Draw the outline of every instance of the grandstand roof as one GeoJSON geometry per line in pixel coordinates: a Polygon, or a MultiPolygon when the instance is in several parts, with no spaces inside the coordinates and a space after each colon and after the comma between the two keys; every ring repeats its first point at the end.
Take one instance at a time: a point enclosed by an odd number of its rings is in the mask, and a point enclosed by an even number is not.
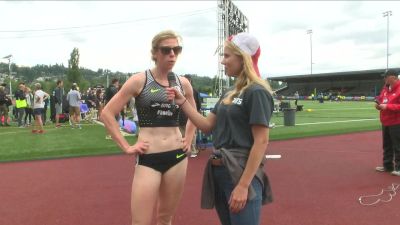
{"type": "MultiPolygon", "coordinates": [[[[382,79],[381,75],[387,70],[385,69],[374,69],[372,70],[353,71],[341,72],[324,73],[316,74],[293,75],[287,76],[273,77],[267,78],[270,80],[286,82],[291,83],[296,82],[319,81],[332,81],[355,80],[371,80],[382,79]]],[[[400,71],[400,68],[390,68],[395,70],[400,71]]]]}

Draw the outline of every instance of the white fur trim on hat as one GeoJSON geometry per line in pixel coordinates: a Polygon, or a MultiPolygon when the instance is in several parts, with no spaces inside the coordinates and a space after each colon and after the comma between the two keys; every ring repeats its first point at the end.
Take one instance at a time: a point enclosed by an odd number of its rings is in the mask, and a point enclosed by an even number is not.
{"type": "Polygon", "coordinates": [[[261,51],[259,43],[257,39],[253,36],[247,33],[239,33],[239,34],[232,36],[231,36],[227,39],[232,42],[235,45],[242,51],[250,55],[253,63],[253,67],[257,75],[260,77],[260,73],[258,67],[258,61],[260,54],[261,51]]]}
{"type": "Polygon", "coordinates": [[[240,33],[238,34],[233,36],[231,40],[233,43],[243,51],[251,56],[253,56],[257,51],[260,46],[258,40],[253,36],[247,33],[240,33]]]}

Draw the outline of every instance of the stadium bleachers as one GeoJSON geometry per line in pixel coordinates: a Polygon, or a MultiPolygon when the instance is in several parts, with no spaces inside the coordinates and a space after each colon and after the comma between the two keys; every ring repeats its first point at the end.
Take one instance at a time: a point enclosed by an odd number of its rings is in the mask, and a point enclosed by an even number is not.
{"type": "MultiPolygon", "coordinates": [[[[271,77],[270,80],[286,83],[286,87],[281,88],[275,92],[278,98],[293,97],[296,90],[302,98],[307,97],[312,95],[316,96],[323,92],[324,96],[331,95],[335,96],[339,95],[348,97],[367,97],[371,99],[379,94],[383,86],[383,80],[381,75],[386,69],[378,69],[374,70],[356,71],[330,73],[307,75],[301,75],[277,77],[271,77]]],[[[397,70],[400,70],[400,68],[393,68],[397,70]]],[[[355,98],[348,98],[353,99],[355,98]]]]}

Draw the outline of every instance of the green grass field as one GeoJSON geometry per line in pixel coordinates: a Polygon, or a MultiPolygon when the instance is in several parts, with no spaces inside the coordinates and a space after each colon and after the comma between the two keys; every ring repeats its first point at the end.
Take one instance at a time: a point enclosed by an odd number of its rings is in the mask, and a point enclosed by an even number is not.
{"type": "MultiPolygon", "coordinates": [[[[83,125],[83,130],[71,129],[66,123],[64,127],[57,129],[52,125],[46,125],[46,134],[32,134],[30,128],[4,127],[0,127],[0,162],[59,158],[100,155],[113,154],[121,154],[121,150],[116,146],[112,140],[105,140],[105,129],[101,125],[89,123],[83,125]]],[[[296,112],[295,126],[283,126],[283,116],[281,112],[275,114],[272,120],[277,126],[270,131],[270,140],[275,140],[336,134],[375,130],[380,130],[379,114],[373,106],[373,102],[326,102],[322,104],[310,101],[299,101],[304,107],[303,111],[296,112]]],[[[127,136],[129,143],[134,144],[137,138],[133,136],[127,136]]]]}
{"type": "MultiPolygon", "coordinates": [[[[0,143],[1,148],[0,153],[0,161],[14,161],[71,157],[95,155],[114,154],[122,153],[113,141],[105,139],[106,132],[103,126],[96,124],[83,124],[83,129],[71,129],[67,122],[64,127],[55,129],[53,125],[45,125],[46,134],[32,134],[30,128],[18,128],[16,127],[0,128],[0,143]]],[[[127,140],[132,144],[136,142],[136,137],[131,136],[127,136],[127,140]]]]}
{"type": "Polygon", "coordinates": [[[379,112],[374,107],[374,102],[332,102],[326,101],[322,104],[315,101],[299,101],[299,105],[303,105],[303,111],[296,112],[295,123],[296,121],[296,126],[283,126],[283,113],[281,112],[274,115],[272,121],[278,126],[270,131],[270,136],[271,140],[282,140],[292,138],[327,135],[349,133],[354,132],[375,130],[379,130],[381,127],[379,119],[379,112]]]}

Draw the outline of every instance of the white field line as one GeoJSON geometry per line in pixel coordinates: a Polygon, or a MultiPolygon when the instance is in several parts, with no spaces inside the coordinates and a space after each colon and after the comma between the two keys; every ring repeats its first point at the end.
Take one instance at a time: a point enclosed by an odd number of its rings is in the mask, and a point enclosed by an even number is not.
{"type": "Polygon", "coordinates": [[[4,132],[0,133],[0,135],[12,134],[16,134],[18,132],[4,132]]]}
{"type": "MultiPolygon", "coordinates": [[[[65,126],[62,127],[64,128],[45,128],[45,130],[46,132],[51,131],[58,129],[69,128],[69,125],[65,125],[65,126]]],[[[121,134],[124,136],[136,136],[136,134],[131,134],[126,132],[122,130],[120,130],[121,134]]],[[[1,132],[0,135],[7,134],[13,134],[20,133],[15,131],[13,132],[1,132]]],[[[102,122],[95,120],[93,122],[100,125],[104,127],[104,124],[102,122]]],[[[81,126],[93,126],[96,124],[81,124],[81,126]]],[[[19,130],[18,131],[22,130],[20,131],[26,131],[26,129],[21,129],[19,130]]]]}
{"type": "MultiPolygon", "coordinates": [[[[24,133],[28,131],[31,132],[31,129],[32,127],[19,128],[15,127],[12,127],[8,128],[4,128],[6,129],[10,129],[15,130],[17,131],[4,132],[0,132],[0,135],[6,135],[13,134],[24,133]]],[[[48,127],[44,127],[45,132],[50,132],[54,131],[58,129],[69,129],[70,127],[70,125],[65,125],[61,127],[63,128],[48,127]]],[[[97,124],[81,124],[81,126],[94,126],[97,124]]],[[[125,135],[127,136],[132,135],[127,133],[129,135],[125,135]]]]}
{"type": "Polygon", "coordinates": [[[282,157],[279,153],[279,155],[265,155],[265,158],[268,159],[280,159],[282,157]]]}
{"type": "MultiPolygon", "coordinates": [[[[312,109],[314,111],[329,111],[344,110],[363,110],[374,109],[375,111],[375,108],[367,107],[369,108],[340,108],[324,109],[316,109],[310,108],[308,109],[312,109]]],[[[305,109],[306,111],[308,108],[305,109]]],[[[304,111],[304,107],[303,109],[304,111]]]]}
{"type": "MultiPolygon", "coordinates": [[[[122,130],[120,130],[121,134],[124,136],[136,136],[136,134],[131,134],[126,132],[122,130]]],[[[92,121],[102,126],[103,126],[105,125],[101,122],[97,120],[92,121]]]]}
{"type": "MultiPolygon", "coordinates": [[[[71,146],[66,146],[62,147],[57,147],[53,149],[49,149],[45,151],[42,148],[41,152],[54,152],[66,150],[70,150],[71,148],[71,146]]],[[[27,153],[32,152],[32,149],[27,149],[21,150],[22,149],[18,150],[18,153],[27,153]]],[[[110,144],[106,145],[103,145],[102,148],[111,148],[117,146],[114,144],[110,144]]],[[[2,153],[3,157],[4,156],[12,155],[12,153],[8,154],[4,154],[2,153]]],[[[36,159],[36,157],[33,157],[33,159],[36,159]]]]}
{"type": "MultiPolygon", "coordinates": [[[[373,119],[367,119],[351,120],[335,121],[318,122],[310,123],[305,123],[295,124],[295,126],[299,126],[312,125],[329,124],[336,123],[341,123],[356,122],[371,121],[376,120],[380,120],[377,118],[373,119]]],[[[274,127],[282,127],[285,125],[277,125],[274,127]]]]}

